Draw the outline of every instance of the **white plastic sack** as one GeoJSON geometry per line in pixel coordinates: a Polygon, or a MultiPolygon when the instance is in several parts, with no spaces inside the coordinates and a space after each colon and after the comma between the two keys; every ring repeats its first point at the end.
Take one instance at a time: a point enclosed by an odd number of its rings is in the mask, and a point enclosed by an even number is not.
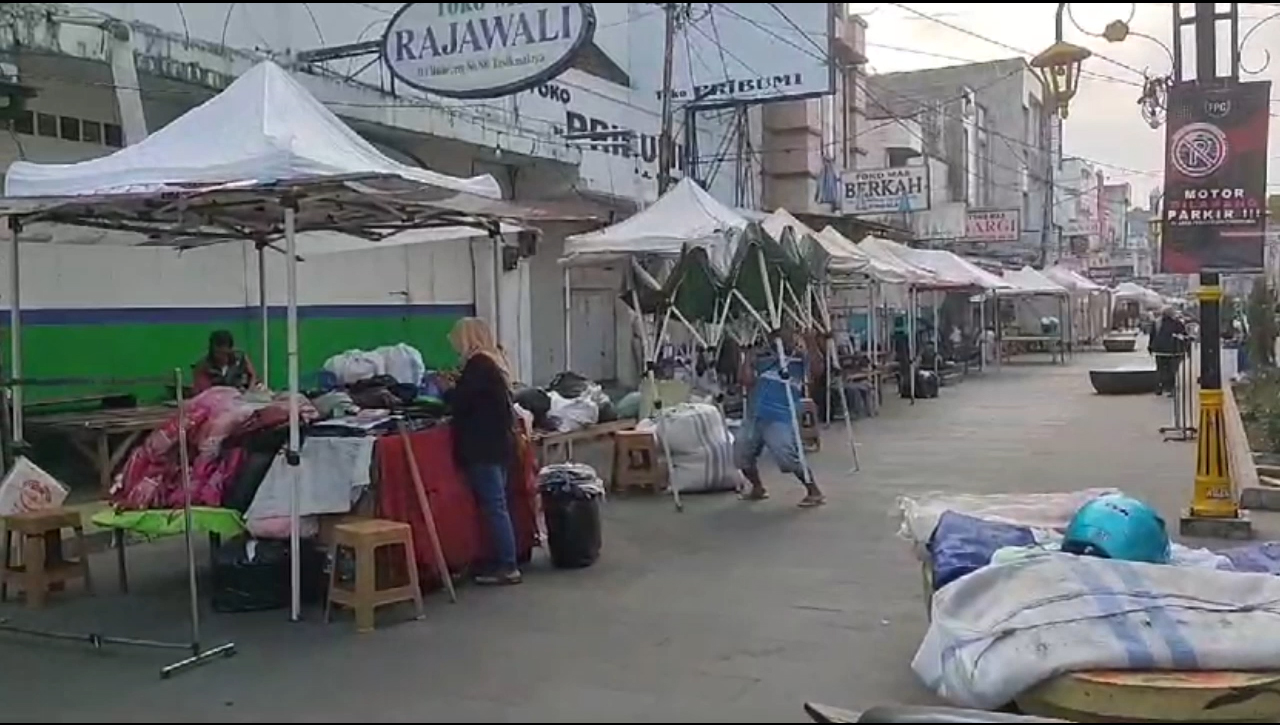
{"type": "Polygon", "coordinates": [[[572,399],[565,398],[554,391],[547,391],[551,402],[548,417],[554,421],[558,432],[570,432],[580,430],[598,422],[599,414],[599,408],[595,401],[589,396],[585,395],[572,399]]]}
{"type": "Polygon", "coordinates": [[[398,383],[417,386],[421,383],[426,372],[426,366],[421,354],[415,347],[401,343],[396,345],[380,347],[372,353],[381,359],[384,373],[395,379],[398,383]]]}
{"type": "Polygon", "coordinates": [[[67,487],[24,456],[19,456],[9,473],[0,484],[0,517],[28,513],[60,507],[70,493],[67,487]]]}
{"type": "MultiPolygon", "coordinates": [[[[682,493],[732,491],[738,488],[738,474],[733,462],[732,441],[720,410],[713,405],[689,403],[676,406],[659,412],[662,417],[661,425],[654,419],[642,420],[636,429],[651,431],[664,438],[672,460],[667,462],[671,485],[682,493]]],[[[665,455],[664,448],[659,445],[660,454],[665,455]]]]}
{"type": "Polygon", "coordinates": [[[324,370],[334,375],[340,384],[349,385],[381,375],[385,373],[384,363],[381,355],[358,350],[349,350],[333,356],[327,360],[323,366],[324,370]]]}
{"type": "Polygon", "coordinates": [[[985,709],[1000,707],[1041,682],[1064,673],[1093,670],[1278,670],[1280,661],[1280,577],[1115,561],[1061,554],[1055,554],[985,567],[952,583],[934,595],[931,625],[911,665],[928,688],[957,706],[985,709]]]}

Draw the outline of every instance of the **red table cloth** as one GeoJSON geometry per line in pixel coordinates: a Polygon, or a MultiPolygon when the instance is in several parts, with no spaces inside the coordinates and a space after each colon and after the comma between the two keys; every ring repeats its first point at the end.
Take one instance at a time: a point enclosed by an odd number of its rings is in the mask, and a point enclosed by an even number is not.
{"type": "MultiPolygon", "coordinates": [[[[409,437],[422,476],[448,568],[455,574],[483,564],[490,558],[489,536],[470,489],[452,459],[451,428],[442,424],[427,430],[411,433],[409,437]]],[[[424,582],[441,583],[435,556],[420,508],[401,436],[387,436],[378,440],[375,450],[378,510],[382,518],[408,523],[412,528],[416,560],[424,582]]],[[[527,562],[538,542],[537,505],[533,454],[530,445],[521,443],[519,459],[508,476],[508,505],[516,537],[517,550],[521,562],[527,562]]]]}

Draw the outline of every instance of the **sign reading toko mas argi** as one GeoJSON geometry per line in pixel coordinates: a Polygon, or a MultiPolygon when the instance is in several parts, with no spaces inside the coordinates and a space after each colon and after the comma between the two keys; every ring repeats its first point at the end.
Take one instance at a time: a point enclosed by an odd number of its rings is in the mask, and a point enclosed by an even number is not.
{"type": "Polygon", "coordinates": [[[1173,85],[1168,94],[1165,184],[1159,267],[1163,273],[1184,274],[1205,271],[1257,271],[1264,267],[1265,196],[1270,114],[1270,82],[1231,83],[1217,88],[1188,83],[1173,85]]]}
{"type": "Polygon", "coordinates": [[[594,36],[595,18],[591,3],[571,2],[542,3],[408,3],[391,18],[382,41],[382,57],[395,78],[419,90],[454,98],[489,98],[510,95],[548,81],[567,69],[580,49],[594,36]]]}

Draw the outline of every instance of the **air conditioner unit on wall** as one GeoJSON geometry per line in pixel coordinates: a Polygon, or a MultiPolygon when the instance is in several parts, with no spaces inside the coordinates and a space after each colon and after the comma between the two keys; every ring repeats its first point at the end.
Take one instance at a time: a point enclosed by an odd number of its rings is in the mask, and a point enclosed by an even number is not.
{"type": "Polygon", "coordinates": [[[12,63],[0,62],[0,120],[8,121],[20,117],[26,110],[27,101],[37,95],[37,89],[21,83],[17,66],[12,63]]]}

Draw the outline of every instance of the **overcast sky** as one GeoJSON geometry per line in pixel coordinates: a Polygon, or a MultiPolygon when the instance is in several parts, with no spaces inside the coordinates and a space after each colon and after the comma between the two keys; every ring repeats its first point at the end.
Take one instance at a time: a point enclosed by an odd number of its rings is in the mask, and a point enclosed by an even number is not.
{"type": "MultiPolygon", "coordinates": [[[[1128,173],[1116,168],[1104,168],[1107,176],[1133,183],[1135,202],[1141,203],[1160,180],[1164,130],[1152,130],[1140,116],[1137,100],[1144,70],[1154,75],[1167,75],[1172,68],[1168,52],[1152,41],[1137,36],[1115,45],[1097,36],[1109,20],[1132,18],[1131,27],[1171,47],[1172,5],[1168,3],[1074,3],[1073,12],[1084,33],[1067,19],[1065,39],[1092,49],[1097,54],[1085,64],[1086,74],[1065,125],[1065,153],[1093,159],[1138,173],[1128,173]]],[[[1014,47],[1029,57],[1053,43],[1055,3],[903,3],[934,18],[924,19],[893,3],[853,3],[849,7],[867,20],[868,53],[873,72],[890,72],[1015,56],[1014,47]],[[990,38],[984,40],[964,31],[990,38]]],[[[1261,74],[1245,80],[1271,80],[1272,114],[1269,173],[1270,193],[1280,193],[1280,21],[1279,17],[1261,26],[1244,47],[1242,66],[1256,71],[1268,60],[1264,49],[1274,48],[1274,61],[1261,74]]],[[[1263,19],[1280,11],[1280,3],[1241,3],[1241,36],[1263,19]]]]}

